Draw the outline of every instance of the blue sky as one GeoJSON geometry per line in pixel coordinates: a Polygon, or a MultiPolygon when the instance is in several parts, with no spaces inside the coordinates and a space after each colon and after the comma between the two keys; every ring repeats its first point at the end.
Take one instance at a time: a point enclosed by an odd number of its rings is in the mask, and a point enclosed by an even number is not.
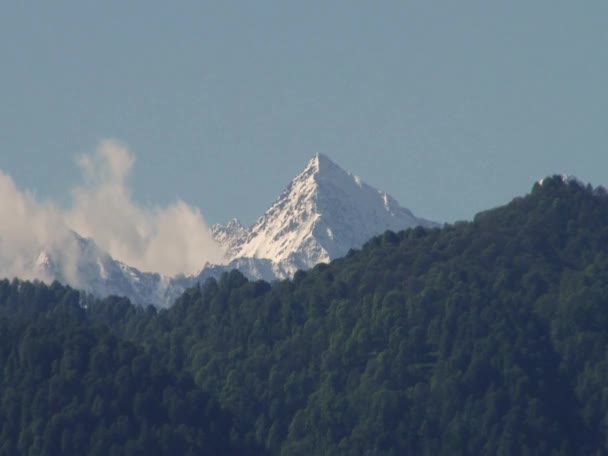
{"type": "Polygon", "coordinates": [[[536,179],[552,173],[569,173],[596,184],[608,184],[607,124],[608,2],[522,1],[500,2],[477,1],[439,2],[402,0],[377,2],[192,1],[100,2],[12,2],[4,4],[0,22],[0,169],[13,177],[19,187],[34,192],[38,198],[69,204],[70,190],[82,179],[73,157],[95,150],[100,140],[114,138],[126,144],[137,159],[129,182],[133,198],[144,205],[166,205],[180,198],[200,209],[209,223],[223,222],[235,216],[249,224],[262,213],[294,175],[302,169],[315,152],[321,152],[424,217],[446,222],[471,218],[477,211],[508,202],[512,197],[526,193],[536,179]]]}

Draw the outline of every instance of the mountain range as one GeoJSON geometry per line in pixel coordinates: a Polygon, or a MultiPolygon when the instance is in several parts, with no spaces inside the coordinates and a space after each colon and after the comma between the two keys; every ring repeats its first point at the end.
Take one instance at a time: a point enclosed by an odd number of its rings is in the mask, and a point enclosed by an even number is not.
{"type": "MultiPolygon", "coordinates": [[[[534,184],[530,193],[513,199],[510,203],[478,213],[471,221],[445,225],[442,229],[387,231],[339,259],[270,285],[263,281],[248,281],[237,269],[184,292],[168,310],[135,308],[127,299],[111,296],[99,300],[62,285],[0,280],[0,455],[211,454],[249,456],[344,455],[608,455],[608,398],[608,192],[567,176],[554,176],[534,184]]],[[[40,262],[51,264],[48,254],[40,262]]]]}
{"type": "Polygon", "coordinates": [[[238,269],[249,278],[270,281],[292,277],[297,270],[306,270],[316,265],[343,256],[351,249],[359,248],[370,238],[387,230],[398,231],[416,226],[437,227],[437,223],[417,217],[408,209],[401,207],[393,197],[366,184],[359,177],[345,171],[324,154],[316,154],[301,173],[294,178],[270,207],[251,227],[247,228],[237,218],[224,225],[211,226],[214,239],[225,252],[226,260],[224,264],[205,264],[197,275],[189,276],[166,277],[156,273],[143,272],[113,258],[96,245],[94,239],[86,239],[73,232],[69,244],[70,256],[58,248],[49,247],[43,250],[33,264],[35,275],[46,281],[58,280],[99,296],[114,295],[126,296],[137,304],[151,304],[164,307],[169,306],[186,288],[227,271],[238,269]]]}

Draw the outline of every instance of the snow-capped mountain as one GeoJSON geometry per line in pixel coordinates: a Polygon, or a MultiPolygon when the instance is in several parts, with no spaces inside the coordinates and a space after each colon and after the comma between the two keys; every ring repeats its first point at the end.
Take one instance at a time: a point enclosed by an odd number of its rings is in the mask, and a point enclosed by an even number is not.
{"type": "Polygon", "coordinates": [[[344,255],[352,248],[358,248],[370,238],[387,230],[397,231],[416,226],[433,227],[438,224],[414,216],[411,211],[402,207],[390,196],[367,185],[358,177],[346,172],[324,155],[318,153],[308,164],[302,173],[296,176],[270,208],[263,214],[248,231],[239,222],[233,220],[224,228],[214,227],[215,238],[224,248],[228,258],[248,275],[257,278],[268,277],[269,262],[259,265],[250,259],[269,260],[276,279],[292,275],[297,269],[307,269],[321,262],[327,262],[344,255]],[[266,271],[262,276],[251,269],[266,271]]]}
{"type": "Polygon", "coordinates": [[[247,228],[241,224],[239,220],[235,218],[225,225],[215,224],[211,226],[211,231],[214,238],[224,249],[226,257],[230,259],[234,258],[242,248],[242,245],[247,236],[248,232],[247,228]]]}
{"type": "Polygon", "coordinates": [[[162,276],[156,273],[145,273],[116,260],[97,246],[93,239],[84,238],[72,231],[60,242],[47,247],[41,251],[34,263],[34,276],[46,281],[56,280],[99,296],[118,295],[127,297],[135,303],[142,305],[153,304],[167,307],[188,286],[192,285],[191,281],[181,277],[171,278],[162,276]]]}
{"type": "Polygon", "coordinates": [[[214,239],[223,247],[227,259],[226,264],[213,265],[207,263],[197,276],[164,277],[156,273],[142,272],[115,259],[98,247],[93,239],[86,239],[73,232],[54,244],[46,247],[32,258],[33,275],[46,281],[57,280],[99,296],[115,295],[126,296],[133,302],[141,305],[152,304],[162,307],[169,306],[186,288],[236,268],[250,278],[270,281],[290,277],[299,269],[308,269],[321,262],[327,262],[344,255],[352,248],[358,248],[370,238],[387,230],[397,231],[415,226],[434,227],[438,224],[414,216],[411,211],[400,206],[392,197],[369,186],[359,178],[343,170],[326,156],[317,154],[300,174],[296,176],[270,208],[248,230],[236,218],[225,225],[212,225],[214,239]]]}

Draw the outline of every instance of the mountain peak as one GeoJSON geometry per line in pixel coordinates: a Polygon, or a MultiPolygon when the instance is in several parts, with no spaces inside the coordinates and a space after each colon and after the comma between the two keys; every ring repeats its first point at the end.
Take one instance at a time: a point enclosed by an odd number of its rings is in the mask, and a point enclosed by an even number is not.
{"type": "Polygon", "coordinates": [[[234,218],[230,220],[226,226],[226,228],[238,230],[245,229],[245,228],[238,218],[234,218]]]}
{"type": "Polygon", "coordinates": [[[242,244],[243,240],[246,236],[248,232],[247,228],[243,226],[239,219],[233,218],[226,225],[216,224],[211,226],[212,237],[224,248],[225,255],[227,259],[232,258],[239,250],[242,244]]]}
{"type": "Polygon", "coordinates": [[[317,181],[321,176],[325,177],[329,177],[336,174],[342,174],[346,175],[349,174],[333,161],[326,155],[321,153],[316,153],[311,160],[310,160],[305,168],[294,180],[295,181],[302,178],[307,178],[314,177],[317,181]]]}
{"type": "Polygon", "coordinates": [[[34,250],[30,263],[34,276],[46,280],[58,280],[100,296],[112,294],[127,296],[139,304],[155,303],[162,306],[167,305],[185,289],[208,277],[236,268],[250,277],[271,280],[291,277],[298,269],[307,269],[321,262],[326,262],[346,254],[349,249],[361,247],[368,239],[389,229],[396,231],[419,225],[432,226],[437,225],[417,218],[407,209],[401,207],[392,197],[369,186],[360,179],[344,170],[326,155],[317,153],[308,163],[303,171],[291,181],[274,203],[250,228],[245,227],[236,218],[223,225],[212,225],[211,230],[214,238],[224,248],[226,265],[205,265],[197,277],[163,277],[158,274],[142,272],[116,260],[97,246],[93,239],[85,238],[71,230],[64,238],[47,246],[35,258],[34,250]]]}
{"type": "Polygon", "coordinates": [[[325,154],[317,152],[310,161],[319,169],[329,167],[335,167],[339,168],[339,166],[325,154]]]}
{"type": "Polygon", "coordinates": [[[422,219],[418,219],[407,209],[401,207],[392,197],[366,184],[358,177],[347,172],[325,155],[318,152],[307,164],[304,171],[294,178],[274,203],[255,223],[232,258],[265,258],[282,265],[285,270],[307,269],[320,262],[326,262],[346,254],[349,249],[361,246],[366,240],[387,230],[397,231],[420,225],[429,227],[437,225],[422,219]]]}
{"type": "Polygon", "coordinates": [[[580,187],[585,188],[586,184],[575,176],[567,174],[560,174],[546,177],[537,181],[537,182],[541,187],[547,182],[551,181],[552,182],[558,182],[564,185],[569,185],[574,184],[580,187]]]}

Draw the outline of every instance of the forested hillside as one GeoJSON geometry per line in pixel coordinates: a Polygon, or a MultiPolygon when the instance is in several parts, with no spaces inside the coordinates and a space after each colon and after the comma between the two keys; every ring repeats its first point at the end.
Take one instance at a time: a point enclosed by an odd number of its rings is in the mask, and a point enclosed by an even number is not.
{"type": "Polygon", "coordinates": [[[264,454],[260,451],[239,445],[237,437],[230,443],[231,434],[236,436],[235,420],[212,398],[198,387],[187,372],[168,369],[155,355],[111,333],[108,328],[92,323],[82,306],[80,293],[57,284],[48,287],[42,284],[3,280],[0,286],[0,456],[27,455],[171,455],[264,454]]]}
{"type": "Polygon", "coordinates": [[[379,236],[344,258],[275,284],[248,281],[236,271],[187,291],[170,310],[142,309],[119,297],[96,301],[61,286],[0,281],[1,437],[0,454],[158,454],[244,454],[264,448],[270,455],[535,455],[608,454],[608,199],[606,192],[555,177],[534,186],[531,194],[479,215],[473,221],[431,230],[421,228],[379,236]]]}

